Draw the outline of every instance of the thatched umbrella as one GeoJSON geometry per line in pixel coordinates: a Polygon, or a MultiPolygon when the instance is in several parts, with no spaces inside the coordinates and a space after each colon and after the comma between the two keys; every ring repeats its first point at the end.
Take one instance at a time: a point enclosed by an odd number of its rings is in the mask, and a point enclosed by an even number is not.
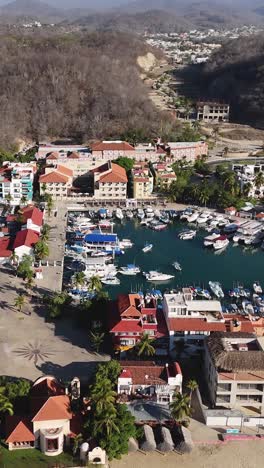
{"type": "Polygon", "coordinates": [[[152,451],[156,450],[156,444],[154,435],[153,430],[149,425],[145,425],[143,426],[144,436],[144,440],[142,444],[141,445],[141,449],[145,451],[152,451]]]}

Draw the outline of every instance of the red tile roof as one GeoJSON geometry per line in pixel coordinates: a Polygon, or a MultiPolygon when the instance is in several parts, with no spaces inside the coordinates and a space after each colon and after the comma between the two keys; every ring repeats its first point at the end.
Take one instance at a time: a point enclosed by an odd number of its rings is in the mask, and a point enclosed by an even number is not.
{"type": "Polygon", "coordinates": [[[48,399],[33,418],[32,421],[39,421],[60,420],[64,420],[64,419],[68,420],[72,418],[72,413],[70,409],[70,398],[66,395],[62,395],[58,396],[52,396],[48,398],[48,399]]]}
{"type": "Polygon", "coordinates": [[[143,331],[141,324],[138,321],[134,320],[121,320],[117,322],[110,330],[111,333],[124,332],[135,332],[142,333],[143,331]]]}
{"type": "Polygon", "coordinates": [[[168,380],[167,381],[167,376],[166,367],[157,365],[153,362],[145,361],[141,361],[140,363],[133,361],[119,361],[122,368],[122,372],[119,378],[123,375],[126,379],[130,374],[132,379],[132,383],[138,385],[143,384],[141,385],[148,384],[152,385],[159,384],[167,384],[168,380]]]}
{"type": "Polygon", "coordinates": [[[47,156],[46,160],[57,160],[59,157],[59,153],[57,152],[53,152],[51,153],[47,156]]]}
{"type": "Polygon", "coordinates": [[[140,297],[138,294],[120,294],[117,299],[117,306],[119,314],[122,317],[141,317],[141,311],[137,309],[136,305],[136,301],[140,302],[139,301],[140,297]]]}
{"type": "Polygon", "coordinates": [[[135,182],[149,182],[149,178],[145,178],[141,177],[142,178],[138,177],[134,177],[133,180],[135,182]]]}
{"type": "Polygon", "coordinates": [[[33,396],[39,397],[44,396],[54,396],[58,395],[65,394],[65,392],[61,384],[53,377],[47,377],[43,379],[41,378],[40,378],[35,382],[31,388],[30,394],[33,396]]]}
{"type": "Polygon", "coordinates": [[[92,145],[92,151],[134,151],[135,149],[133,146],[126,142],[122,141],[118,142],[105,141],[92,145]]]}
{"type": "Polygon", "coordinates": [[[41,175],[39,178],[39,182],[42,183],[65,183],[65,184],[69,181],[69,177],[65,175],[63,175],[56,171],[54,171],[49,173],[41,175]]]}
{"type": "Polygon", "coordinates": [[[6,443],[23,442],[31,442],[35,441],[35,437],[33,433],[33,429],[32,424],[29,418],[22,418],[18,416],[8,416],[6,419],[6,431],[7,437],[5,441],[6,443]]]}
{"type": "Polygon", "coordinates": [[[59,164],[57,167],[57,171],[62,174],[68,176],[72,177],[73,175],[73,170],[69,169],[69,168],[59,164]]]}
{"type": "Polygon", "coordinates": [[[71,152],[67,157],[67,158],[72,159],[79,159],[80,157],[80,155],[76,152],[71,152]]]}
{"type": "Polygon", "coordinates": [[[34,231],[30,229],[26,229],[26,230],[19,231],[16,235],[16,236],[13,247],[15,249],[22,246],[32,247],[38,242],[39,238],[39,234],[34,231]]]}
{"type": "Polygon", "coordinates": [[[25,222],[30,219],[31,219],[34,224],[40,226],[42,226],[43,218],[43,212],[37,208],[33,206],[28,206],[23,209],[23,214],[24,222],[25,222]]]}
{"type": "Polygon", "coordinates": [[[124,168],[116,164],[112,163],[111,166],[111,172],[110,172],[106,174],[102,174],[99,179],[100,183],[107,183],[105,182],[116,183],[120,182],[123,183],[127,183],[128,179],[127,178],[126,172],[124,168]]]}
{"type": "Polygon", "coordinates": [[[195,318],[169,318],[169,329],[173,331],[207,331],[211,332],[216,331],[226,331],[225,323],[217,322],[208,322],[203,319],[195,318]]]}

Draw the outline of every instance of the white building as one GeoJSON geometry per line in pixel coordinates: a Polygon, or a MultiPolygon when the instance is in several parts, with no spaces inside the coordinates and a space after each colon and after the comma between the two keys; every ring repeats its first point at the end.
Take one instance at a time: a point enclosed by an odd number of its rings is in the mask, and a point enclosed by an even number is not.
{"type": "Polygon", "coordinates": [[[99,199],[125,199],[127,195],[127,183],[128,181],[125,169],[114,163],[108,161],[107,163],[97,169],[93,170],[94,178],[94,198],[99,199]]]}
{"type": "Polygon", "coordinates": [[[0,200],[7,200],[11,205],[15,206],[20,204],[22,199],[24,199],[28,202],[32,201],[33,195],[33,184],[35,175],[37,170],[36,163],[11,163],[7,161],[3,163],[3,166],[0,171],[0,200]]]}
{"type": "Polygon", "coordinates": [[[182,391],[182,374],[180,366],[177,362],[163,366],[156,365],[154,362],[146,361],[121,361],[120,364],[122,368],[122,371],[118,379],[118,386],[117,390],[118,394],[127,394],[131,399],[138,394],[156,398],[157,403],[163,404],[167,404],[171,402],[175,391],[181,393],[182,391]]]}
{"type": "Polygon", "coordinates": [[[182,340],[186,343],[196,346],[203,345],[204,338],[212,332],[226,330],[225,323],[220,302],[216,300],[193,300],[192,291],[188,288],[184,288],[182,292],[176,293],[164,294],[163,303],[163,310],[165,319],[168,327],[170,338],[170,350],[173,350],[177,341],[182,340]]]}

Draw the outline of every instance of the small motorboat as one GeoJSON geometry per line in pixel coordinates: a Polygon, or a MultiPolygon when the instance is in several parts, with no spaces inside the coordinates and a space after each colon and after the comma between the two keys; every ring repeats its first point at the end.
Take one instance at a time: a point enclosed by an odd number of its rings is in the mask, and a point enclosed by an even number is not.
{"type": "Polygon", "coordinates": [[[226,236],[220,236],[214,241],[213,246],[214,250],[219,250],[223,249],[227,247],[229,243],[229,241],[226,236]]]}
{"type": "Polygon", "coordinates": [[[194,291],[196,295],[205,299],[211,299],[211,296],[208,290],[204,289],[200,287],[196,287],[195,286],[194,291]]]}
{"type": "Polygon", "coordinates": [[[124,217],[122,210],[119,208],[117,208],[115,212],[115,215],[117,219],[122,220],[124,217]]]}
{"type": "Polygon", "coordinates": [[[130,276],[134,276],[141,272],[140,268],[137,266],[133,264],[128,264],[127,266],[121,267],[120,266],[119,272],[120,274],[130,276]]]}
{"type": "Polygon", "coordinates": [[[120,285],[120,280],[118,278],[109,276],[110,277],[105,277],[101,279],[101,282],[106,285],[120,285]]]}
{"type": "Polygon", "coordinates": [[[215,232],[210,235],[205,237],[204,240],[204,246],[207,247],[208,247],[213,245],[215,240],[220,237],[220,232],[217,233],[215,232]]]}
{"type": "Polygon", "coordinates": [[[193,239],[196,235],[196,230],[186,230],[188,231],[184,231],[180,233],[179,233],[178,237],[182,240],[189,240],[193,239]]]}
{"type": "Polygon", "coordinates": [[[179,262],[175,261],[176,262],[173,262],[172,266],[176,269],[174,270],[181,271],[182,271],[182,268],[179,262]]]}
{"type": "Polygon", "coordinates": [[[152,250],[153,246],[154,245],[150,243],[146,243],[142,250],[145,254],[146,253],[152,250]]]}
{"type": "Polygon", "coordinates": [[[133,244],[131,240],[129,239],[122,239],[119,243],[120,248],[123,249],[129,248],[133,247],[133,244]]]}
{"type": "Polygon", "coordinates": [[[159,223],[161,224],[152,225],[152,227],[151,228],[156,231],[162,231],[166,229],[168,227],[166,226],[168,225],[164,224],[159,223]]]}
{"type": "Polygon", "coordinates": [[[221,284],[218,282],[209,281],[209,286],[211,290],[215,295],[216,296],[220,299],[220,298],[224,298],[224,293],[222,289],[221,284]]]}
{"type": "Polygon", "coordinates": [[[128,219],[132,219],[133,217],[133,212],[131,210],[127,210],[126,212],[126,216],[128,219]]]}
{"type": "Polygon", "coordinates": [[[154,282],[158,282],[167,281],[174,278],[174,276],[172,275],[161,273],[157,271],[151,271],[147,273],[144,272],[143,275],[146,277],[147,281],[154,282]]]}
{"type": "Polygon", "coordinates": [[[263,291],[261,286],[259,282],[257,281],[256,280],[253,284],[253,289],[256,294],[262,294],[263,291]]]}

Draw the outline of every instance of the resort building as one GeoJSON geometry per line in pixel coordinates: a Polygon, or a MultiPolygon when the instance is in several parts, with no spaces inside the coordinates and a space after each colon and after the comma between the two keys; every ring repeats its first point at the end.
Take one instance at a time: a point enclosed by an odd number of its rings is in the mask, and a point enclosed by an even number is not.
{"type": "Polygon", "coordinates": [[[40,159],[45,159],[50,156],[53,155],[57,157],[59,158],[57,159],[67,159],[68,155],[71,153],[77,153],[82,157],[83,157],[88,154],[90,154],[90,152],[89,148],[83,145],[66,145],[68,144],[63,145],[40,143],[38,149],[38,150],[35,156],[37,160],[40,159]]]}
{"type": "Polygon", "coordinates": [[[93,170],[94,180],[94,198],[99,199],[125,199],[127,195],[127,183],[128,181],[125,169],[114,163],[108,161],[107,163],[97,169],[93,170]]]}
{"type": "Polygon", "coordinates": [[[28,202],[32,201],[33,195],[33,184],[35,175],[37,170],[36,163],[15,163],[5,162],[3,166],[0,171],[0,200],[4,201],[5,200],[13,206],[18,205],[24,200],[28,202]]]}
{"type": "Polygon", "coordinates": [[[80,419],[72,413],[70,407],[71,399],[66,390],[54,377],[48,376],[42,376],[32,386],[29,398],[29,410],[23,415],[6,416],[6,431],[5,443],[10,450],[39,448],[45,455],[54,456],[61,454],[65,445],[69,445],[71,439],[80,433],[80,419]]]}
{"type": "Polygon", "coordinates": [[[163,310],[170,337],[170,350],[174,349],[178,342],[184,340],[185,343],[193,346],[194,351],[196,347],[203,346],[204,338],[213,332],[226,330],[224,317],[222,313],[221,303],[216,300],[193,300],[192,292],[190,288],[183,288],[182,292],[165,294],[163,298],[163,310]]]}
{"type": "Polygon", "coordinates": [[[263,184],[264,176],[264,165],[259,163],[260,164],[250,164],[246,165],[240,164],[234,164],[232,169],[236,172],[238,180],[240,184],[242,192],[247,186],[247,193],[249,197],[258,198],[262,198],[264,195],[264,182],[263,184]],[[262,173],[262,177],[258,181],[258,174],[262,173]]]}
{"type": "Polygon", "coordinates": [[[175,162],[175,161],[184,159],[188,162],[194,163],[197,159],[204,155],[208,155],[208,147],[207,143],[203,141],[197,142],[169,142],[168,145],[170,149],[170,162],[175,162]]]}
{"type": "Polygon", "coordinates": [[[23,255],[30,255],[32,256],[34,252],[34,245],[38,242],[39,238],[39,233],[38,233],[31,229],[25,229],[20,231],[16,234],[16,235],[13,246],[14,251],[17,256],[18,256],[19,260],[22,259],[23,255]]]}
{"type": "Polygon", "coordinates": [[[43,212],[36,207],[32,205],[32,206],[29,205],[21,210],[22,212],[23,221],[22,230],[25,229],[29,229],[34,231],[40,233],[41,228],[43,223],[43,212]]]}
{"type": "Polygon", "coordinates": [[[198,101],[197,104],[197,120],[202,120],[206,122],[229,122],[230,106],[226,103],[222,103],[215,101],[198,101]]]}
{"type": "Polygon", "coordinates": [[[73,175],[73,171],[62,165],[58,165],[56,168],[47,166],[45,169],[45,174],[42,174],[39,178],[40,191],[40,195],[49,194],[54,198],[62,198],[67,196],[69,192],[72,187],[73,175]]]}
{"type": "Polygon", "coordinates": [[[78,152],[74,151],[76,152],[71,152],[65,155],[57,152],[54,152],[47,156],[46,161],[46,165],[55,168],[59,165],[62,165],[73,171],[73,177],[77,178],[89,173],[89,171],[95,168],[104,161],[100,161],[97,159],[89,152],[78,152]]]}
{"type": "Polygon", "coordinates": [[[140,341],[143,334],[145,333],[155,340],[153,344],[158,354],[167,354],[168,344],[167,339],[168,333],[165,321],[161,310],[157,308],[157,303],[155,299],[151,299],[147,300],[142,296],[138,294],[123,294],[118,296],[116,303],[111,311],[109,318],[109,331],[112,336],[114,347],[117,351],[125,351],[135,346],[140,341]]]}
{"type": "Polygon", "coordinates": [[[153,164],[153,168],[155,172],[155,184],[157,188],[167,190],[173,181],[176,181],[177,179],[176,175],[170,164],[169,164],[162,162],[158,162],[153,164]]]}
{"type": "Polygon", "coordinates": [[[182,372],[178,363],[174,362],[170,364],[160,365],[156,365],[155,362],[147,361],[120,361],[122,372],[118,378],[117,391],[118,395],[127,395],[131,399],[141,396],[148,397],[160,404],[168,404],[172,401],[174,392],[182,393],[182,372]]]}
{"type": "Polygon", "coordinates": [[[133,167],[132,171],[133,191],[133,199],[143,199],[150,198],[152,194],[154,185],[154,179],[152,174],[150,171],[149,164],[146,162],[136,162],[133,167]]]}
{"type": "Polygon", "coordinates": [[[215,407],[223,407],[231,409],[240,409],[246,413],[250,407],[250,414],[260,415],[264,415],[264,343],[263,338],[257,338],[253,333],[222,333],[220,332],[208,337],[205,342],[204,370],[212,406],[215,407]]]}
{"type": "Polygon", "coordinates": [[[96,143],[92,146],[92,154],[96,159],[103,160],[110,160],[110,161],[122,156],[134,158],[135,149],[132,145],[124,141],[116,140],[118,141],[103,141],[96,143]]]}

